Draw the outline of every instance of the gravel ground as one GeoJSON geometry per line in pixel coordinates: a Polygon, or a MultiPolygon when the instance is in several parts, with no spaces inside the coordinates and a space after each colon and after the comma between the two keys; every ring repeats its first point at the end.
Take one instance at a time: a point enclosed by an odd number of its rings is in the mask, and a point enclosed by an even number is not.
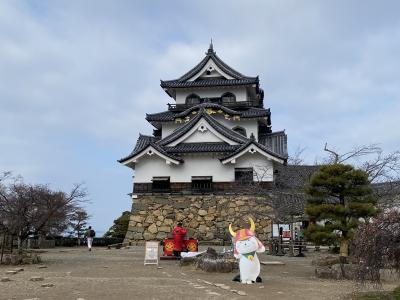
{"type": "MultiPolygon", "coordinates": [[[[261,254],[260,261],[282,261],[286,265],[263,265],[260,273],[264,283],[251,285],[245,285],[231,281],[237,273],[207,273],[196,270],[189,266],[180,267],[176,261],[160,261],[159,267],[152,265],[143,266],[144,247],[135,246],[128,249],[113,249],[95,248],[91,253],[84,248],[58,248],[49,250],[41,255],[46,268],[41,268],[37,265],[22,266],[23,270],[14,275],[5,273],[18,268],[11,266],[0,266],[0,278],[7,277],[12,281],[0,282],[0,299],[55,299],[59,300],[126,299],[267,299],[277,299],[281,300],[292,299],[341,299],[357,289],[351,281],[338,281],[318,279],[314,275],[314,267],[309,263],[315,254],[309,252],[307,258],[274,257],[261,254]],[[31,277],[42,277],[43,281],[31,281],[31,277]]],[[[386,289],[395,287],[390,285],[385,285],[386,289]]]]}

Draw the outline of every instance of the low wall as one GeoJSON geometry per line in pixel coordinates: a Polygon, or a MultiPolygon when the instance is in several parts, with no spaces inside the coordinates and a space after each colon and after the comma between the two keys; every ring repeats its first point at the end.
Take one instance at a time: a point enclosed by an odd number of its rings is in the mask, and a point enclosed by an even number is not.
{"type": "Polygon", "coordinates": [[[255,222],[256,226],[256,233],[259,239],[264,241],[271,236],[271,221],[269,217],[272,213],[271,208],[265,204],[266,200],[260,197],[241,195],[164,195],[160,196],[150,195],[140,195],[134,201],[128,229],[124,242],[151,240],[162,240],[170,235],[174,226],[180,221],[188,231],[188,237],[196,238],[200,241],[205,241],[209,243],[222,244],[226,242],[230,243],[231,237],[228,232],[228,227],[231,222],[234,230],[246,227],[248,222],[247,217],[251,216],[255,222]]]}

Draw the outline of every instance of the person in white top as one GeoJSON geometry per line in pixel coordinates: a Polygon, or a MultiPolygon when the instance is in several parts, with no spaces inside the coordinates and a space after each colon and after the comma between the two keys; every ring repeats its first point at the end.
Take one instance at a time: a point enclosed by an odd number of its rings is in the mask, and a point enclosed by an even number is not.
{"type": "Polygon", "coordinates": [[[92,246],[93,240],[95,236],[95,231],[91,228],[93,227],[89,226],[86,234],[87,240],[87,245],[90,252],[92,248],[92,246]]]}

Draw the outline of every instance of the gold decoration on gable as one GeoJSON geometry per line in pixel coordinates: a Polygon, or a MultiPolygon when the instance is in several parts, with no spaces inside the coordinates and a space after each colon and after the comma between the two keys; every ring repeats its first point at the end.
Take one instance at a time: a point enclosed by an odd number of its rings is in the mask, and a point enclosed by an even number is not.
{"type": "Polygon", "coordinates": [[[206,108],[206,113],[210,115],[213,114],[214,114],[217,112],[213,109],[208,108],[207,110],[206,108]]]}

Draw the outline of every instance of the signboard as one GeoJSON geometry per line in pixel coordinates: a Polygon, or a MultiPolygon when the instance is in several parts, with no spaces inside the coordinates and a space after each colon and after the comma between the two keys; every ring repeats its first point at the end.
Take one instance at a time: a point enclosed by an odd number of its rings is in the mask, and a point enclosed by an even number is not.
{"type": "Polygon", "coordinates": [[[282,237],[285,238],[290,238],[291,234],[291,233],[290,229],[289,224],[273,224],[273,237],[279,237],[279,228],[282,227],[282,237]]]}
{"type": "Polygon", "coordinates": [[[155,241],[147,241],[145,245],[145,254],[144,265],[153,264],[154,264],[158,265],[159,255],[159,242],[155,241]]]}

